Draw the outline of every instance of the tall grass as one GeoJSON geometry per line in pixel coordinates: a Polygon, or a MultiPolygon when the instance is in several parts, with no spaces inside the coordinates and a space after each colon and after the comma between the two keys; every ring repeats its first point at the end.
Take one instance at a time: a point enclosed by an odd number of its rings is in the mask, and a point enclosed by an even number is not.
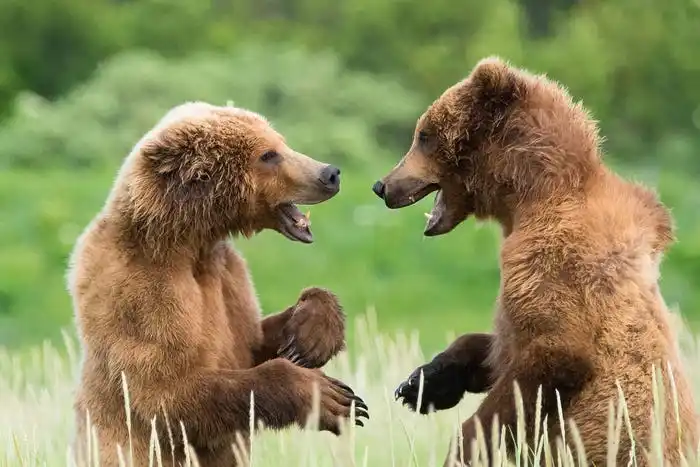
{"type": "MultiPolygon", "coordinates": [[[[374,314],[370,313],[355,322],[357,331],[349,353],[342,354],[327,366],[326,371],[350,384],[369,406],[371,419],[361,429],[352,426],[340,437],[311,430],[290,429],[279,432],[259,431],[251,440],[250,463],[257,467],[278,466],[282,461],[285,466],[412,467],[441,466],[459,424],[473,412],[481,396],[468,395],[455,409],[426,416],[414,414],[394,400],[393,389],[418,365],[427,360],[420,347],[417,333],[386,336],[377,332],[374,314]]],[[[73,433],[72,393],[76,381],[79,357],[74,339],[67,337],[61,349],[46,345],[19,355],[0,350],[0,466],[72,466],[70,447],[73,433]]],[[[500,445],[508,434],[497,426],[481,428],[493,431],[493,446],[486,446],[481,438],[478,442],[481,457],[487,450],[493,453],[497,464],[523,466],[538,464],[567,467],[587,464],[576,427],[564,420],[560,412],[558,421],[574,441],[572,446],[549,447],[550,435],[537,423],[535,441],[531,447],[523,443],[525,428],[522,417],[516,431],[517,456],[509,461],[500,445]]],[[[608,437],[609,465],[614,465],[618,440],[629,428],[623,394],[619,400],[610,402],[608,437]]],[[[683,348],[694,387],[699,393],[696,400],[700,400],[700,353],[686,334],[683,348]]],[[[171,457],[168,438],[153,441],[161,450],[152,456],[152,465],[159,465],[161,459],[171,457]]],[[[651,465],[662,465],[661,436],[656,436],[651,451],[651,465]]],[[[124,446],[121,457],[127,462],[129,447],[124,446]]],[[[688,459],[686,466],[700,465],[697,459],[688,459]]],[[[656,417],[655,432],[660,433],[661,427],[656,417]]],[[[535,419],[542,421],[538,405],[535,419]]],[[[663,407],[658,403],[655,412],[660,413],[663,407]]],[[[198,465],[192,456],[189,465],[198,465]]],[[[661,393],[656,393],[656,400],[662,400],[661,393]]],[[[520,400],[519,412],[525,411],[520,400]]]]}

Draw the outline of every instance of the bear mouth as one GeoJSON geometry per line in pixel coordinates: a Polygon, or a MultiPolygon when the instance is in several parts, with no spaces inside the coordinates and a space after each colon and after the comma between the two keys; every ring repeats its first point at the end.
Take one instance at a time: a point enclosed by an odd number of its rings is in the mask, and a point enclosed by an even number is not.
{"type": "Polygon", "coordinates": [[[447,207],[444,200],[443,191],[439,188],[435,196],[433,207],[430,212],[425,214],[427,219],[424,231],[424,236],[435,236],[443,233],[446,215],[447,207]]]}
{"type": "Polygon", "coordinates": [[[418,182],[421,183],[412,189],[412,190],[396,200],[385,200],[386,205],[391,209],[398,209],[412,205],[418,202],[433,192],[440,190],[440,185],[436,183],[425,184],[422,182],[418,182]]]}
{"type": "Polygon", "coordinates": [[[424,231],[424,235],[429,237],[441,235],[445,234],[451,231],[458,225],[474,213],[474,198],[473,194],[469,193],[465,196],[464,194],[458,197],[446,195],[444,189],[439,189],[436,194],[433,207],[430,213],[426,213],[427,220],[424,231]]]}
{"type": "Polygon", "coordinates": [[[278,231],[291,240],[309,244],[313,242],[313,235],[310,229],[310,223],[308,215],[304,215],[295,204],[291,203],[281,204],[277,209],[279,222],[278,227],[278,231]]]}

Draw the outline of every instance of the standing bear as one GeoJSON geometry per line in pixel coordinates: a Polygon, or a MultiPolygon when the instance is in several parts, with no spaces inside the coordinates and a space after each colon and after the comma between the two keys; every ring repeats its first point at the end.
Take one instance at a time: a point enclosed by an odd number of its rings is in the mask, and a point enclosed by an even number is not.
{"type": "MultiPolygon", "coordinates": [[[[636,457],[637,465],[646,465],[652,437],[653,367],[662,372],[664,385],[663,451],[667,464],[676,465],[698,445],[698,431],[691,390],[680,360],[678,346],[658,284],[660,259],[674,238],[670,214],[653,193],[642,186],[625,181],[602,165],[597,126],[583,107],[554,82],[510,66],[498,58],[488,58],[479,62],[468,77],[445,91],[418,120],[411,149],[388,175],[374,185],[373,190],[392,209],[409,206],[433,192],[437,192],[423,235],[445,235],[470,216],[498,221],[504,235],[500,257],[501,282],[493,334],[465,334],[430,362],[418,368],[396,391],[396,396],[412,408],[445,410],[456,405],[466,392],[487,393],[474,415],[461,425],[463,462],[471,462],[478,421],[484,429],[486,446],[491,446],[492,421],[496,420],[507,429],[507,447],[513,456],[512,435],[517,432],[514,381],[518,383],[524,405],[526,436],[532,443],[538,387],[541,391],[541,408],[553,446],[559,431],[558,396],[565,420],[574,420],[590,464],[606,465],[609,402],[618,403],[618,383],[625,396],[635,443],[623,432],[616,454],[618,465],[626,465],[631,455],[636,457]],[[425,385],[420,402],[417,395],[422,372],[425,385]]],[[[568,429],[565,440],[574,450],[568,429]]],[[[454,465],[449,456],[444,465],[454,465]]]]}
{"type": "Polygon", "coordinates": [[[154,418],[165,465],[180,465],[188,454],[187,441],[202,466],[230,466],[235,464],[232,446],[237,436],[249,437],[251,398],[256,421],[271,429],[304,424],[311,413],[314,391],[320,391],[319,428],[339,434],[343,419],[367,416],[366,405],[347,385],[317,370],[344,347],[344,315],[334,294],[314,287],[303,291],[297,303],[282,313],[263,318],[245,262],[226,240],[229,235],[248,237],[264,229],[273,229],[292,240],[309,243],[313,240],[308,221],[295,204],[314,204],[330,199],[340,190],[339,170],[292,150],[262,116],[246,110],[197,102],[177,106],[137,143],[124,162],[105,206],[79,239],[72,255],[69,285],[84,355],[75,407],[77,434],[75,448],[79,466],[93,462],[98,448],[101,465],[117,466],[121,455],[129,465],[148,465],[151,423],[154,418]],[[126,417],[123,378],[128,388],[130,415],[126,417]],[[97,439],[94,444],[86,441],[93,428],[97,439]]]}

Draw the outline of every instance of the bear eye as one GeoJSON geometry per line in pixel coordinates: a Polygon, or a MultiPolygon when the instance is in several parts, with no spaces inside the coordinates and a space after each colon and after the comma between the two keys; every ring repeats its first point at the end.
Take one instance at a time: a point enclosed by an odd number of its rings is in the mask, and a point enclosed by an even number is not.
{"type": "Polygon", "coordinates": [[[261,161],[268,163],[273,162],[279,158],[281,156],[276,151],[272,150],[264,153],[260,158],[261,161]]]}
{"type": "Polygon", "coordinates": [[[429,138],[428,134],[423,130],[420,130],[418,133],[418,141],[421,143],[427,143],[429,138]]]}

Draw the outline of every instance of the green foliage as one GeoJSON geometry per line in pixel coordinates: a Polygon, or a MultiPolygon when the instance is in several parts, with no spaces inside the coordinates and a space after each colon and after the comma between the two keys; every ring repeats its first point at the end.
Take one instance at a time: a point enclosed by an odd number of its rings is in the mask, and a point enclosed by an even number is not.
{"type": "MultiPolygon", "coordinates": [[[[458,7],[450,0],[436,0],[429,5],[413,0],[361,0],[328,4],[315,0],[297,0],[289,3],[308,6],[289,16],[284,24],[275,23],[275,30],[286,32],[280,39],[286,41],[290,38],[318,47],[331,45],[350,67],[381,73],[393,73],[407,85],[434,99],[448,86],[465,76],[476,61],[487,55],[499,54],[517,64],[560,80],[594,112],[608,137],[608,148],[619,157],[634,163],[650,156],[677,138],[692,138],[696,145],[700,118],[700,71],[696,49],[689,44],[700,44],[700,6],[695,0],[671,0],[661,3],[650,0],[627,0],[583,2],[564,8],[565,1],[501,0],[462,3],[458,7]],[[551,24],[541,25],[542,18],[550,14],[551,24]],[[529,21],[538,23],[535,34],[529,21]]],[[[677,167],[690,163],[697,171],[700,167],[693,151],[664,155],[664,161],[677,167]]],[[[278,38],[269,29],[267,16],[261,14],[248,28],[261,33],[266,40],[278,38]]]]}
{"type": "MultiPolygon", "coordinates": [[[[426,99],[434,99],[444,88],[464,76],[479,57],[499,53],[513,62],[561,80],[595,112],[609,137],[609,149],[619,157],[635,162],[681,138],[696,141],[700,118],[700,69],[693,44],[700,43],[700,6],[696,0],[627,0],[583,2],[568,0],[497,0],[461,3],[457,8],[451,0],[435,0],[428,5],[417,0],[355,0],[351,2],[329,2],[321,0],[232,0],[220,1],[178,0],[143,0],[130,2],[65,0],[7,1],[0,3],[0,115],[7,113],[14,96],[25,89],[53,100],[84,80],[100,61],[119,51],[135,48],[152,50],[169,57],[187,57],[202,51],[228,52],[247,40],[302,45],[317,51],[333,49],[344,67],[394,77],[426,99]]],[[[690,164],[699,169],[693,150],[664,156],[665,161],[676,166],[690,164]]]]}
{"type": "Polygon", "coordinates": [[[612,159],[625,174],[633,174],[658,187],[677,220],[680,243],[673,248],[662,268],[663,291],[671,305],[679,303],[688,318],[700,320],[700,294],[694,286],[700,270],[700,227],[697,183],[700,116],[700,70],[694,45],[700,42],[700,5],[694,0],[631,0],[583,2],[568,0],[496,0],[459,4],[446,0],[356,0],[348,3],[317,0],[141,0],[137,1],[9,0],[0,3],[0,119],[0,206],[0,342],[15,343],[57,335],[59,325],[69,325],[70,309],[64,286],[65,261],[76,235],[102,205],[120,161],[139,137],[172,106],[187,100],[228,101],[264,113],[297,149],[343,167],[343,189],[340,197],[313,209],[317,243],[309,247],[293,244],[271,232],[239,244],[250,261],[265,310],[272,311],[292,301],[301,287],[314,283],[336,289],[352,315],[377,304],[381,326],[423,328],[426,343],[441,342],[446,329],[486,328],[498,285],[496,228],[476,228],[471,220],[447,238],[422,239],[421,206],[398,212],[386,211],[368,189],[376,177],[396,162],[409,143],[411,131],[424,106],[468,72],[477,60],[492,53],[562,81],[599,118],[612,159]]]}
{"type": "MultiPolygon", "coordinates": [[[[250,267],[264,312],[275,312],[294,302],[301,289],[314,284],[332,289],[338,294],[351,320],[372,305],[380,309],[379,324],[385,330],[421,328],[426,343],[434,349],[452,329],[488,329],[491,309],[498,285],[497,247],[498,239],[495,228],[467,225],[451,236],[432,241],[422,238],[423,216],[430,199],[405,212],[387,211],[370,190],[372,177],[389,166],[372,165],[373,170],[344,169],[341,193],[333,200],[311,208],[315,243],[307,246],[291,242],[275,232],[264,232],[251,240],[237,239],[234,244],[242,251],[250,267]],[[455,261],[456,248],[463,260],[455,261]]],[[[81,172],[53,170],[49,172],[11,171],[0,174],[0,204],[10,207],[3,213],[14,221],[0,232],[0,344],[13,345],[35,342],[46,337],[59,338],[60,329],[71,325],[70,301],[64,285],[67,256],[80,231],[103,204],[114,175],[112,170],[81,172]]]]}
{"type": "Polygon", "coordinates": [[[56,102],[48,102],[35,95],[25,95],[17,102],[15,116],[0,128],[0,167],[43,169],[49,168],[114,167],[146,130],[157,122],[167,109],[186,100],[202,100],[222,104],[231,99],[237,105],[257,110],[270,118],[305,150],[314,155],[346,162],[352,157],[357,162],[387,156],[388,135],[402,134],[402,140],[410,140],[409,124],[414,125],[406,116],[418,116],[422,105],[418,97],[390,81],[375,80],[365,74],[345,72],[332,54],[310,55],[299,50],[269,47],[248,46],[231,55],[197,55],[188,60],[168,60],[151,53],[130,53],[118,56],[102,65],[93,79],[56,102]]]}
{"type": "Polygon", "coordinates": [[[0,70],[0,115],[6,113],[15,94],[24,89],[30,89],[44,96],[53,98],[88,77],[99,60],[111,53],[118,45],[114,42],[116,25],[113,16],[101,15],[106,9],[98,2],[87,2],[80,0],[4,0],[0,5],[0,70]]]}
{"type": "MultiPolygon", "coordinates": [[[[345,72],[331,54],[310,55],[294,50],[250,46],[234,56],[200,56],[187,61],[168,60],[149,54],[126,54],[105,63],[94,79],[55,103],[41,101],[35,96],[18,102],[16,116],[0,129],[0,165],[8,169],[0,174],[0,199],[12,223],[2,224],[0,254],[0,304],[1,342],[17,342],[29,335],[39,338],[58,334],[59,324],[69,324],[70,309],[64,283],[67,255],[79,232],[102,205],[117,168],[133,144],[172,106],[191,98],[223,103],[232,98],[240,106],[262,111],[283,132],[294,147],[359,174],[367,166],[376,167],[376,160],[391,160],[391,146],[380,144],[386,134],[404,133],[410,139],[408,127],[421,108],[417,98],[394,83],[374,80],[365,75],[345,72]]],[[[372,282],[365,265],[373,249],[372,232],[357,236],[348,233],[359,197],[345,198],[344,209],[330,209],[333,225],[319,253],[288,242],[277,234],[265,235],[261,247],[250,254],[254,270],[260,267],[272,291],[261,295],[266,309],[277,309],[294,300],[298,291],[310,281],[326,282],[330,266],[339,271],[334,283],[348,286],[364,275],[367,285],[372,282]],[[363,239],[366,256],[351,252],[359,237],[363,239]],[[294,273],[292,265],[304,265],[309,274],[294,273]],[[330,258],[347,257],[347,263],[329,264],[330,258]],[[331,255],[334,242],[338,256],[331,255]]],[[[369,174],[366,178],[353,180],[360,199],[372,197],[369,174]]],[[[345,292],[354,309],[363,311],[369,297],[345,292]]],[[[317,233],[322,239],[324,226],[319,219],[317,233]]]]}
{"type": "Polygon", "coordinates": [[[85,222],[101,205],[109,188],[110,177],[99,178],[94,173],[81,176],[69,171],[46,173],[11,171],[0,171],[0,201],[3,217],[12,221],[0,223],[0,343],[17,344],[26,340],[59,337],[61,328],[71,323],[70,303],[65,286],[65,273],[68,253],[85,222]]]}
{"type": "MultiPolygon", "coordinates": [[[[192,98],[224,103],[231,98],[239,105],[263,112],[286,135],[290,145],[343,168],[343,185],[340,195],[327,203],[312,207],[316,242],[309,246],[294,243],[271,231],[252,239],[235,241],[248,260],[264,310],[271,313],[293,302],[301,288],[314,284],[337,291],[349,315],[354,316],[375,305],[380,312],[379,323],[384,329],[419,328],[429,349],[443,343],[447,332],[488,328],[499,279],[497,256],[499,234],[495,225],[478,226],[471,220],[448,236],[431,239],[422,237],[423,215],[433,200],[427,199],[407,210],[388,211],[369,189],[376,177],[392,166],[405,149],[380,142],[386,133],[401,134],[408,144],[411,126],[422,109],[418,98],[398,85],[344,70],[331,54],[311,55],[299,51],[250,45],[231,56],[206,55],[187,60],[165,59],[149,54],[127,54],[106,62],[93,79],[54,104],[28,99],[19,103],[17,115],[0,131],[0,164],[7,169],[0,173],[0,200],[6,221],[0,224],[0,343],[14,344],[57,335],[61,327],[70,325],[70,302],[64,286],[67,255],[81,230],[102,206],[120,162],[129,149],[171,106],[192,98]]],[[[693,288],[700,257],[700,221],[696,215],[699,190],[688,176],[677,173],[627,169],[622,171],[635,174],[658,188],[678,219],[680,241],[663,266],[663,287],[670,304],[679,303],[690,319],[698,318],[700,292],[693,288]]]]}

